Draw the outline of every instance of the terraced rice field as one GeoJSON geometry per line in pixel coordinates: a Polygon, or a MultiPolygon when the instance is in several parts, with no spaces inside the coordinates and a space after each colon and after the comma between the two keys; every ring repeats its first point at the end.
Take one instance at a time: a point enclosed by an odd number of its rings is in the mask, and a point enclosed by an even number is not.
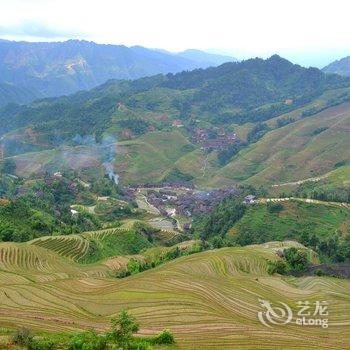
{"type": "Polygon", "coordinates": [[[114,235],[121,235],[128,232],[128,229],[122,228],[115,228],[111,229],[87,232],[79,235],[46,236],[39,238],[29,242],[29,244],[42,247],[49,250],[53,251],[62,256],[70,259],[76,261],[80,261],[87,253],[92,239],[102,241],[109,236],[114,235]]]}
{"type": "MultiPolygon", "coordinates": [[[[348,349],[350,338],[350,281],[325,277],[308,277],[302,278],[270,276],[266,273],[267,259],[277,259],[275,252],[283,243],[272,243],[241,248],[226,248],[183,257],[148,271],[120,280],[107,277],[108,266],[98,264],[83,266],[44,248],[25,244],[0,244],[0,326],[5,327],[16,327],[26,325],[38,330],[63,331],[89,328],[104,329],[112,316],[125,308],[137,317],[141,325],[141,334],[151,334],[165,328],[172,329],[177,339],[177,349],[348,349]],[[324,329],[316,326],[280,325],[269,329],[258,322],[257,313],[262,310],[258,299],[268,300],[274,303],[285,302],[296,312],[296,301],[310,301],[325,300],[329,302],[329,329],[324,329]]],[[[284,243],[288,246],[294,243],[284,243]]]]}
{"type": "Polygon", "coordinates": [[[59,254],[65,257],[69,258],[73,260],[78,260],[85,255],[87,251],[89,246],[89,242],[80,235],[71,235],[67,236],[48,236],[39,238],[34,240],[30,242],[30,244],[38,246],[54,251],[59,254]]]}

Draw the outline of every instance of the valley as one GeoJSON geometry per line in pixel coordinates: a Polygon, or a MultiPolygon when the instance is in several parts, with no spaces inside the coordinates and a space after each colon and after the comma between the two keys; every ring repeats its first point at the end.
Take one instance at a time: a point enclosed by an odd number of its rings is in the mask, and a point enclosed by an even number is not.
{"type": "MultiPolygon", "coordinates": [[[[105,350],[117,345],[125,350],[174,349],[347,349],[350,338],[349,280],[350,244],[350,78],[325,73],[315,68],[304,68],[275,55],[267,59],[258,58],[190,70],[162,68],[157,75],[135,73],[134,80],[110,80],[98,86],[98,81],[78,82],[94,89],[63,96],[39,99],[27,104],[8,104],[0,108],[0,346],[15,350],[17,345],[30,350],[88,350],[84,336],[105,339],[105,346],[91,350],[105,350]],[[299,324],[298,303],[328,303],[327,326],[299,324]],[[129,346],[121,345],[110,334],[110,327],[119,323],[124,311],[139,323],[139,329],[130,332],[129,346]],[[15,340],[27,332],[33,332],[32,340],[37,347],[15,340]],[[166,329],[172,341],[157,343],[157,335],[166,329]],[[281,305],[293,315],[284,322],[278,313],[281,305]],[[260,318],[276,317],[265,325],[260,318]],[[70,345],[76,337],[80,346],[70,345]]],[[[110,50],[125,50],[164,58],[165,53],[144,51],[141,47],[127,48],[111,47],[110,50]]],[[[172,62],[182,62],[204,56],[197,52],[187,52],[184,57],[172,55],[172,62]]],[[[67,67],[75,82],[78,66],[70,60],[67,67]]],[[[80,49],[93,44],[79,42],[80,49]]],[[[81,58],[80,65],[88,69],[88,64],[81,58]]],[[[61,45],[78,45],[72,41],[61,45]]],[[[130,77],[126,71],[120,77],[130,77]]]]}

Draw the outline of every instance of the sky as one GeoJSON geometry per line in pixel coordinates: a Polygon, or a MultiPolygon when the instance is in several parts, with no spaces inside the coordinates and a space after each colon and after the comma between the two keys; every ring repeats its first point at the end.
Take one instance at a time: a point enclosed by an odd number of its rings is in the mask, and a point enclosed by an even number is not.
{"type": "Polygon", "coordinates": [[[322,66],[335,59],[350,55],[350,31],[349,22],[350,4],[349,0],[215,0],[55,0],[0,0],[0,38],[14,40],[43,41],[53,41],[71,39],[84,39],[100,43],[121,44],[129,46],[140,45],[151,48],[160,48],[172,51],[179,51],[191,48],[223,53],[242,59],[250,57],[267,57],[276,53],[293,61],[304,65],[322,66]]]}

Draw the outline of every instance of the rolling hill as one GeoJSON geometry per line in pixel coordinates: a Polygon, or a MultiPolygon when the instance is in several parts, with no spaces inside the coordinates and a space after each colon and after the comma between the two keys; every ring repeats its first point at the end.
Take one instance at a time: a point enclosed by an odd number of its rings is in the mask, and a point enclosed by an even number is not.
{"type": "Polygon", "coordinates": [[[350,125],[350,105],[346,103],[336,107],[329,108],[319,113],[304,119],[299,120],[286,126],[271,131],[260,140],[243,151],[231,162],[219,171],[213,179],[211,184],[216,184],[230,180],[241,181],[246,181],[253,183],[277,184],[283,182],[291,182],[321,176],[335,169],[337,165],[350,159],[348,133],[350,125]]]}
{"type": "Polygon", "coordinates": [[[348,104],[350,97],[349,80],[336,75],[329,75],[313,68],[307,69],[291,63],[276,55],[266,60],[258,59],[227,63],[215,68],[202,69],[175,74],[161,75],[130,81],[111,81],[92,90],[63,97],[39,100],[26,106],[11,105],[0,110],[0,131],[2,148],[6,157],[15,157],[18,175],[28,176],[65,167],[88,169],[102,166],[97,149],[105,135],[112,136],[117,147],[117,155],[114,166],[123,184],[184,180],[194,182],[202,186],[214,186],[231,185],[239,181],[273,184],[281,182],[296,181],[323,174],[332,171],[337,164],[350,158],[347,152],[348,104]],[[237,140],[243,143],[241,148],[223,156],[222,148],[230,149],[232,142],[227,138],[235,132],[237,140]],[[286,165],[283,170],[278,169],[282,165],[286,165]],[[320,161],[321,154],[325,161],[320,161]]]}
{"type": "Polygon", "coordinates": [[[211,349],[215,346],[221,349],[248,348],[270,349],[275,348],[295,349],[296,342],[299,349],[347,349],[349,340],[349,281],[327,277],[291,277],[271,276],[266,273],[267,260],[277,260],[276,250],[297,244],[288,243],[272,243],[242,248],[227,248],[195,254],[180,258],[151,270],[120,280],[104,277],[107,267],[98,264],[82,266],[73,263],[43,248],[26,244],[4,243],[0,244],[0,289],[2,304],[0,320],[3,327],[26,325],[38,331],[62,332],[92,328],[100,330],[107,328],[109,319],[123,308],[127,308],[140,322],[140,334],[153,334],[166,327],[175,334],[176,349],[211,349]],[[329,326],[326,330],[318,326],[278,325],[268,328],[258,321],[257,315],[262,309],[259,299],[271,301],[275,305],[285,301],[296,313],[298,301],[310,301],[325,300],[329,302],[329,326]]]}

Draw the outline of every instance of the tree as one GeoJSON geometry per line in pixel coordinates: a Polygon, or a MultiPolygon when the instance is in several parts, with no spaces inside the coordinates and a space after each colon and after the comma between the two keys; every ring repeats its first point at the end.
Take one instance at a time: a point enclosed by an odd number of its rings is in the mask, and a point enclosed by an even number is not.
{"type": "Polygon", "coordinates": [[[130,349],[133,338],[133,334],[139,330],[139,326],[136,322],[136,319],[125,310],[120,312],[117,318],[112,318],[111,323],[111,331],[109,335],[111,340],[118,345],[120,349],[126,350],[130,349]]]}
{"type": "Polygon", "coordinates": [[[276,273],[281,274],[286,274],[287,270],[287,266],[285,262],[282,260],[279,260],[275,261],[268,261],[267,268],[267,273],[271,275],[276,273]]]}
{"type": "Polygon", "coordinates": [[[292,247],[284,250],[283,254],[285,259],[287,263],[290,267],[291,269],[299,271],[305,271],[309,264],[308,258],[306,252],[301,250],[294,247],[292,247]]]}
{"type": "Polygon", "coordinates": [[[175,340],[173,334],[168,330],[163,330],[161,333],[154,337],[153,341],[151,342],[154,344],[171,344],[175,343],[175,340]]]}

